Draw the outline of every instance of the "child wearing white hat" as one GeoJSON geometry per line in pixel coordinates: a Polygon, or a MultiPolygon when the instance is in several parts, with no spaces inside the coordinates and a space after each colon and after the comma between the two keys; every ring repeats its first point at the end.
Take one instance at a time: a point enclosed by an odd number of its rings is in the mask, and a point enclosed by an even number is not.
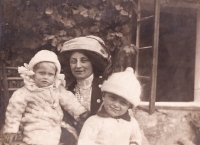
{"type": "MultiPolygon", "coordinates": [[[[41,50],[30,60],[29,64],[25,64],[21,67],[18,67],[18,71],[23,79],[24,81],[24,86],[13,93],[12,97],[10,98],[6,113],[6,117],[4,129],[4,136],[6,141],[10,143],[17,138],[17,134],[19,130],[20,124],[23,123],[23,135],[22,142],[27,144],[48,145],[58,145],[60,137],[61,131],[61,123],[63,116],[61,106],[73,116],[77,120],[87,111],[78,101],[73,94],[65,89],[65,84],[64,75],[60,74],[61,66],[58,60],[57,56],[54,52],[46,50],[41,50]]],[[[63,123],[63,126],[65,127],[68,125],[63,123]]]]}
{"type": "Polygon", "coordinates": [[[101,89],[103,93],[103,105],[100,111],[96,115],[92,116],[86,120],[79,136],[78,145],[97,145],[95,144],[102,145],[141,145],[142,138],[139,126],[137,122],[134,118],[129,115],[128,110],[129,109],[137,106],[140,101],[140,97],[141,89],[139,82],[133,73],[133,69],[129,67],[124,72],[120,72],[112,74],[108,79],[108,80],[104,82],[101,89]]]}

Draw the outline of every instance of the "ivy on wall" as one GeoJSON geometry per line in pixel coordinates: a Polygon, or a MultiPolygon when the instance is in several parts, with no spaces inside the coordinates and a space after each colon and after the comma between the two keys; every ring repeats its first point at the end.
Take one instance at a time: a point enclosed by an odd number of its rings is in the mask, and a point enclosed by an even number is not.
{"type": "Polygon", "coordinates": [[[4,20],[2,44],[1,55],[1,59],[2,59],[12,66],[18,66],[24,62],[28,62],[35,52],[39,51],[41,49],[48,49],[58,53],[64,42],[75,37],[92,34],[101,37],[105,42],[108,48],[114,53],[118,49],[125,45],[130,44],[132,40],[133,28],[136,18],[136,10],[137,6],[135,0],[55,0],[4,0],[4,11],[3,16],[4,20]]]}

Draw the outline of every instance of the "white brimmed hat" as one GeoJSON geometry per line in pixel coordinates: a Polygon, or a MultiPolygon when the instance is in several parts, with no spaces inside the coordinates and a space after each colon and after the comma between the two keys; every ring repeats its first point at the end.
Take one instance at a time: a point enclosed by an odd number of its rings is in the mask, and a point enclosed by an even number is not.
{"type": "Polygon", "coordinates": [[[139,82],[133,72],[133,69],[130,67],[128,67],[124,72],[120,72],[114,73],[103,83],[102,88],[101,87],[102,92],[109,92],[117,95],[121,97],[122,97],[128,101],[136,107],[139,103],[140,101],[141,87],[139,82]]]}
{"type": "Polygon", "coordinates": [[[63,52],[70,51],[81,50],[85,50],[93,52],[108,60],[110,56],[109,51],[106,47],[104,41],[99,37],[91,35],[83,37],[77,37],[66,42],[64,44],[61,50],[61,54],[63,52]]]}

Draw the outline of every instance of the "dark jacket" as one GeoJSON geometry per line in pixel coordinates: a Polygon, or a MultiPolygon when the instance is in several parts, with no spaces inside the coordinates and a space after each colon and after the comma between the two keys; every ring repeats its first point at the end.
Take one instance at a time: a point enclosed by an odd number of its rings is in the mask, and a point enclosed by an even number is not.
{"type": "MultiPolygon", "coordinates": [[[[90,109],[91,107],[90,113],[88,117],[92,116],[90,115],[95,115],[97,112],[102,103],[102,95],[101,88],[100,88],[102,84],[104,79],[103,78],[95,77],[95,75],[92,83],[91,104],[91,105],[90,109]]],[[[77,124],[76,120],[67,112],[64,110],[63,109],[64,116],[63,121],[64,121],[75,128],[76,129],[78,134],[80,133],[81,129],[83,124],[77,124]]],[[[64,129],[62,129],[61,140],[61,142],[67,142],[65,141],[69,142],[68,137],[67,137],[69,133],[64,129]]],[[[76,83],[77,82],[73,82],[73,83],[69,85],[68,90],[74,93],[75,93],[74,90],[76,83]]]]}
{"type": "MultiPolygon", "coordinates": [[[[102,97],[101,88],[100,88],[103,82],[102,80],[103,80],[102,78],[94,77],[92,84],[92,88],[91,101],[91,107],[90,105],[91,111],[90,116],[93,115],[95,115],[99,108],[102,103],[102,97]]],[[[74,93],[75,94],[74,90],[76,83],[76,82],[72,83],[68,88],[68,90],[74,93]]]]}

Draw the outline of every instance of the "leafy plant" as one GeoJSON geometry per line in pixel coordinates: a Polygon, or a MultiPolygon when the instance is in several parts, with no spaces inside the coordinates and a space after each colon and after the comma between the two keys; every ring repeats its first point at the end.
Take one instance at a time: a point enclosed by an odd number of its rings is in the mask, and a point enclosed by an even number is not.
{"type": "Polygon", "coordinates": [[[4,13],[3,40],[1,54],[1,59],[2,59],[12,66],[18,66],[24,62],[28,62],[34,53],[42,49],[47,49],[59,53],[63,43],[75,37],[86,35],[97,35],[103,39],[110,50],[114,52],[117,49],[123,46],[131,43],[133,30],[132,29],[135,23],[137,3],[133,0],[62,0],[5,0],[4,5],[4,13]]]}

